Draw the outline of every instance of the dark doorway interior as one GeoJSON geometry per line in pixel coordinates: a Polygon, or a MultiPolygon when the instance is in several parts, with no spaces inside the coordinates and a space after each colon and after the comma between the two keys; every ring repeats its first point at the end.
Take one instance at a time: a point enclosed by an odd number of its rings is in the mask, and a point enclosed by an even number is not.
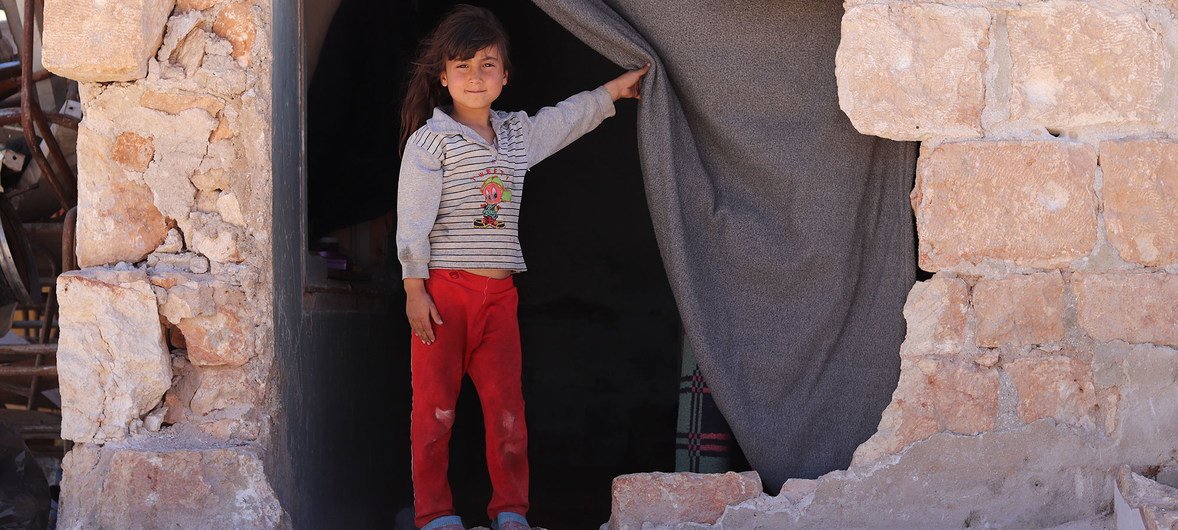
{"type": "MultiPolygon", "coordinates": [[[[620,102],[617,117],[530,171],[520,236],[530,270],[518,277],[532,477],[532,524],[553,528],[596,528],[608,519],[610,479],[622,473],[673,470],[681,326],[653,235],[638,164],[635,104],[620,102]]],[[[368,249],[351,248],[353,261],[368,274],[369,292],[387,292],[380,310],[309,309],[304,318],[311,351],[293,384],[307,386],[287,414],[301,413],[290,437],[304,430],[306,449],[292,456],[299,483],[316,484],[314,508],[296,508],[296,525],[308,527],[343,523],[392,527],[392,514],[411,503],[408,440],[408,329],[404,321],[399,269],[391,243],[398,162],[396,147],[401,86],[417,42],[454,2],[433,1],[343,0],[328,33],[307,97],[307,191],[310,246],[322,236],[349,233],[349,227],[364,226],[368,249]]],[[[489,7],[501,17],[513,40],[511,81],[496,107],[533,112],[579,91],[592,89],[621,72],[528,2],[505,0],[472,3],[489,7]]],[[[468,381],[460,401],[451,449],[451,480],[459,513],[470,523],[485,524],[484,507],[490,496],[482,443],[482,421],[475,392],[468,381]]]]}

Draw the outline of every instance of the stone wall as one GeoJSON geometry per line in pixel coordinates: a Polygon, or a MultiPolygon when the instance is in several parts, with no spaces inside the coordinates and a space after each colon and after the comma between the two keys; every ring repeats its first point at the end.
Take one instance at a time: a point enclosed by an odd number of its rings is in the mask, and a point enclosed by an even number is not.
{"type": "Polygon", "coordinates": [[[1140,469],[1178,464],[1178,220],[1178,127],[1175,67],[1178,60],[1178,22],[1172,2],[1141,0],[956,1],[946,2],[848,0],[837,64],[840,104],[859,131],[892,139],[922,141],[916,184],[911,196],[918,226],[920,267],[936,275],[914,286],[904,310],[909,332],[901,350],[900,383],[875,435],[858,449],[850,469],[812,481],[791,481],[779,498],[757,500],[730,510],[720,522],[734,529],[753,521],[771,526],[902,525],[1047,527],[1081,520],[1100,526],[1109,520],[1113,496],[1110,470],[1122,464],[1140,469]]]}
{"type": "Polygon", "coordinates": [[[84,269],[62,275],[58,283],[62,333],[58,356],[63,406],[62,436],[76,443],[64,461],[61,527],[156,527],[161,526],[276,527],[290,524],[264,474],[262,465],[270,417],[267,399],[275,383],[271,268],[270,51],[269,0],[48,0],[46,4],[44,65],[54,72],[80,81],[84,118],[79,128],[78,262],[84,269]]]}
{"type": "MultiPolygon", "coordinates": [[[[976,527],[1113,527],[1113,471],[1121,466],[1174,477],[1178,456],[1178,164],[1178,4],[1160,0],[951,0],[847,0],[836,70],[841,106],[861,133],[922,143],[916,184],[911,196],[918,229],[920,266],[935,276],[914,286],[903,311],[908,324],[898,387],[875,435],[859,448],[850,469],[812,480],[789,480],[779,496],[734,501],[719,520],[659,519],[661,511],[647,507],[648,520],[683,528],[976,527]]],[[[1146,528],[1157,517],[1144,508],[1115,516],[1146,528]]]]}

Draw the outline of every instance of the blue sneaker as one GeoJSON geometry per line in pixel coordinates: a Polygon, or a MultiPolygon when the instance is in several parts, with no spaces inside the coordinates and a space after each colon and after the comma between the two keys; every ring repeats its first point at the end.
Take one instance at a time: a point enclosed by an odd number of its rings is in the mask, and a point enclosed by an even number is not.
{"type": "Polygon", "coordinates": [[[492,524],[492,530],[531,530],[531,526],[523,515],[512,512],[500,512],[492,524]]]}
{"type": "Polygon", "coordinates": [[[460,517],[456,515],[450,515],[439,517],[434,519],[420,529],[422,530],[466,530],[464,525],[460,517]]]}

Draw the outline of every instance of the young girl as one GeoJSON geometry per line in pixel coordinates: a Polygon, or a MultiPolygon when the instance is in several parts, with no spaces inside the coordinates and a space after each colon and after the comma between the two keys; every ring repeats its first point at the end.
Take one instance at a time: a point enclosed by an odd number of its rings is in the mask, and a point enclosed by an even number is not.
{"type": "Polygon", "coordinates": [[[614,100],[638,97],[637,82],[650,66],[627,72],[592,91],[580,93],[533,116],[490,109],[509,79],[508,38],[496,17],[485,9],[461,5],[450,12],[423,43],[402,110],[402,163],[399,178],[397,244],[407,296],[407,314],[414,336],[411,357],[413,399],[411,420],[412,476],[415,494],[415,524],[426,529],[462,529],[462,520],[455,515],[447,477],[449,439],[462,376],[471,375],[484,411],[488,467],[494,491],[488,510],[494,528],[505,530],[531,529],[525,517],[528,507],[527,439],[521,385],[521,351],[516,313],[518,297],[510,275],[526,270],[518,239],[517,224],[526,171],[614,114],[614,100]]]}

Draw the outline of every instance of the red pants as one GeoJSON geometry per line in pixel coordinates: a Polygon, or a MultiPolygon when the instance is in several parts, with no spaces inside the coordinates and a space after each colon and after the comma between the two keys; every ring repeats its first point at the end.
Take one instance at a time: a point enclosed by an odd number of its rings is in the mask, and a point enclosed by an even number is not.
{"type": "Polygon", "coordinates": [[[485,421],[487,462],[493,489],[488,515],[492,520],[500,512],[508,511],[525,515],[528,509],[529,471],[527,457],[527,439],[521,383],[521,351],[517,316],[518,296],[512,278],[497,280],[462,271],[433,269],[425,285],[439,311],[443,325],[433,324],[436,342],[427,346],[412,336],[411,356],[412,386],[411,440],[412,448],[412,476],[415,500],[415,523],[419,527],[440,516],[455,514],[447,476],[450,438],[455,406],[464,374],[469,374],[479,395],[485,421]]]}

